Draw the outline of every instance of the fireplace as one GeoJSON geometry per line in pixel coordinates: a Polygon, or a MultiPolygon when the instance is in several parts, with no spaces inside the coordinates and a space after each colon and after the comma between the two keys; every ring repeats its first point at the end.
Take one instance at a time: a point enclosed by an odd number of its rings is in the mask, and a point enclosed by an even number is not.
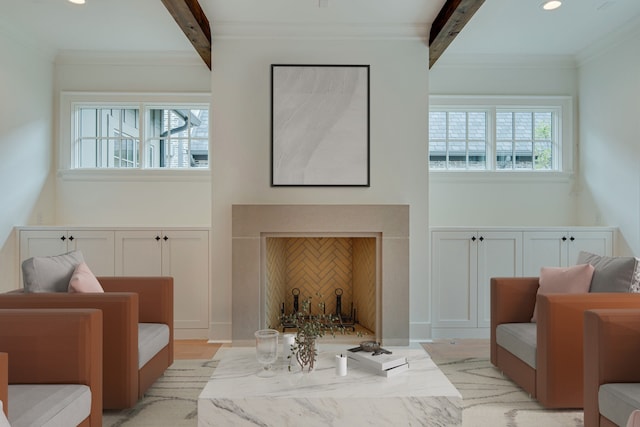
{"type": "Polygon", "coordinates": [[[336,324],[348,332],[356,332],[360,335],[376,336],[379,307],[377,298],[379,279],[379,272],[377,268],[379,233],[354,236],[338,235],[292,235],[270,234],[266,236],[266,249],[263,253],[267,278],[263,295],[265,326],[273,328],[281,328],[283,331],[294,326],[282,324],[282,315],[290,315],[302,310],[302,303],[308,299],[311,314],[324,314],[333,316],[336,324]]]}
{"type": "Polygon", "coordinates": [[[253,331],[270,326],[275,327],[284,302],[285,312],[292,311],[293,299],[292,290],[304,284],[306,293],[315,293],[314,286],[320,286],[320,292],[326,300],[326,311],[333,313],[336,309],[336,290],[341,287],[343,294],[341,312],[346,316],[352,313],[352,302],[356,312],[356,318],[385,345],[409,345],[409,207],[405,205],[233,205],[232,210],[232,339],[234,345],[253,344],[253,331]],[[287,279],[287,268],[282,260],[305,245],[319,245],[334,246],[329,250],[350,252],[350,257],[336,262],[349,265],[341,278],[324,282],[308,277],[301,279],[293,274],[287,279]],[[269,264],[269,260],[276,257],[275,266],[269,264]]]}

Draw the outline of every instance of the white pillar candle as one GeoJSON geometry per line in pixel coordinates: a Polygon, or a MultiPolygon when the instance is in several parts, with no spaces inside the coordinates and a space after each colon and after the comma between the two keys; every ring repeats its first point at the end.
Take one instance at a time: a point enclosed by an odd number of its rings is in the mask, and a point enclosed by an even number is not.
{"type": "Polygon", "coordinates": [[[337,376],[346,376],[347,374],[347,357],[344,355],[340,354],[335,356],[335,371],[337,376]]]}

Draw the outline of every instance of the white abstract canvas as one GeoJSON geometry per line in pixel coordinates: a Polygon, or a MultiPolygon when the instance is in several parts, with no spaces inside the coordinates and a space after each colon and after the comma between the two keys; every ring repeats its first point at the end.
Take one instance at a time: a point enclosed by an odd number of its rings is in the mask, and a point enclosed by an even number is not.
{"type": "Polygon", "coordinates": [[[298,65],[272,65],[272,186],[369,186],[369,65],[348,66],[298,65]]]}

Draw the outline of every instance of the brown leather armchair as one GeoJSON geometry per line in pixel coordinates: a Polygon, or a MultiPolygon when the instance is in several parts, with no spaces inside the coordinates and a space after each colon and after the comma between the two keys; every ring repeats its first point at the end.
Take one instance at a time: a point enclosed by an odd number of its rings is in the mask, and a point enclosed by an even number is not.
{"type": "MultiPolygon", "coordinates": [[[[76,384],[88,386],[91,392],[91,403],[90,414],[79,425],[83,427],[102,427],[102,312],[94,309],[24,309],[4,310],[0,309],[0,366],[0,399],[4,404],[5,415],[11,414],[12,402],[8,401],[8,392],[9,384],[35,385],[46,384],[76,384]]],[[[74,407],[71,411],[78,410],[74,407]]]]}
{"type": "Polygon", "coordinates": [[[601,309],[587,311],[585,314],[584,335],[584,419],[585,427],[611,427],[625,424],[631,412],[623,410],[625,405],[621,405],[606,415],[602,414],[599,399],[601,385],[617,383],[640,383],[640,364],[637,359],[640,354],[640,309],[601,309]],[[609,419],[607,415],[612,418],[619,417],[615,420],[609,419]]]}
{"type": "Polygon", "coordinates": [[[122,409],[132,407],[144,393],[164,372],[173,362],[173,277],[99,277],[98,280],[106,293],[29,293],[15,292],[0,294],[0,308],[95,308],[103,311],[103,409],[122,409]],[[138,323],[157,323],[169,325],[169,343],[143,366],[139,369],[138,348],[138,323]]]}
{"type": "Polygon", "coordinates": [[[584,312],[589,309],[604,308],[621,308],[640,307],[640,294],[615,293],[559,294],[536,295],[540,280],[536,277],[520,278],[491,278],[491,303],[490,348],[491,363],[499,369],[547,408],[583,408],[583,334],[584,312]],[[496,328],[501,324],[530,322],[536,302],[538,306],[537,321],[535,328],[535,368],[526,363],[522,359],[500,345],[496,339],[496,328]]]}

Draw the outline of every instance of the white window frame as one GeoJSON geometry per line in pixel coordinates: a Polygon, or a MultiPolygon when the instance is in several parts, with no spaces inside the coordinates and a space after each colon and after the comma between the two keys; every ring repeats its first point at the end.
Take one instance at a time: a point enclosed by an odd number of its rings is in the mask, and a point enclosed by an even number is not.
{"type": "Polygon", "coordinates": [[[58,176],[66,180],[155,180],[164,178],[168,180],[209,180],[211,175],[211,93],[143,93],[61,92],[58,119],[59,126],[58,143],[58,176]],[[209,168],[145,168],[144,164],[146,152],[146,141],[142,141],[140,151],[140,168],[75,168],[76,152],[74,144],[75,132],[74,114],[77,105],[102,107],[111,105],[119,107],[128,107],[139,108],[141,117],[141,128],[147,124],[143,114],[144,108],[159,106],[181,106],[206,105],[209,110],[209,168]]]}
{"type": "Polygon", "coordinates": [[[574,104],[572,96],[476,96],[454,95],[429,95],[430,111],[487,111],[487,169],[483,170],[452,169],[430,169],[430,178],[449,180],[498,180],[503,181],[507,176],[509,180],[567,180],[573,173],[574,168],[573,163],[575,145],[573,113],[574,104]],[[555,170],[508,170],[496,169],[496,138],[495,119],[497,110],[522,111],[554,111],[556,118],[556,129],[557,147],[554,153],[553,160],[555,170]]]}

